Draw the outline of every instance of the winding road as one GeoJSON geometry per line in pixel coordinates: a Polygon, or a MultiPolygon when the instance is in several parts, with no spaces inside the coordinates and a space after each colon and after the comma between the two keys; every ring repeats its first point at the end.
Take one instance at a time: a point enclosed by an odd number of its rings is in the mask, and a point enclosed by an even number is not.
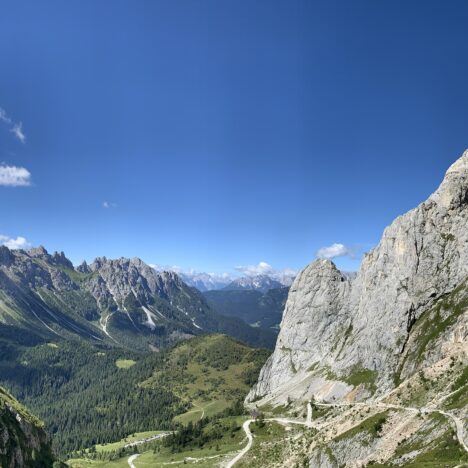
{"type": "MultiPolygon", "coordinates": [[[[247,441],[247,445],[231,460],[227,464],[225,468],[232,468],[250,449],[253,443],[253,436],[250,430],[250,424],[256,420],[254,419],[249,419],[244,422],[242,428],[246,435],[247,441]]],[[[264,420],[277,422],[281,424],[295,424],[302,425],[308,427],[313,427],[312,418],[312,407],[309,401],[307,405],[307,417],[305,421],[297,420],[299,419],[281,418],[270,418],[264,420]]]]}
{"type": "Polygon", "coordinates": [[[160,439],[165,437],[171,434],[171,432],[168,432],[159,434],[142,439],[136,440],[136,441],[125,444],[124,447],[125,448],[141,445],[145,443],[160,439]]]}
{"type": "MultiPolygon", "coordinates": [[[[438,413],[446,417],[455,424],[457,438],[460,444],[468,454],[468,447],[464,439],[464,431],[463,422],[452,414],[446,412],[435,408],[423,407],[419,408],[402,406],[393,404],[387,404],[380,401],[374,404],[364,403],[321,403],[315,402],[315,406],[330,407],[373,407],[389,409],[397,409],[409,411],[415,413],[438,413]]],[[[242,428],[246,434],[247,444],[237,455],[226,464],[226,468],[231,468],[251,449],[253,442],[253,436],[250,430],[250,424],[256,419],[249,419],[244,422],[242,428]]],[[[299,424],[311,428],[315,427],[312,421],[312,407],[310,401],[307,405],[307,416],[305,421],[295,419],[281,418],[270,418],[264,420],[266,421],[274,421],[283,424],[299,424]]]]}
{"type": "Polygon", "coordinates": [[[242,427],[245,433],[248,440],[247,445],[231,460],[230,460],[226,466],[226,468],[232,468],[234,465],[236,463],[249,451],[253,443],[253,437],[249,427],[250,425],[254,420],[255,419],[249,419],[244,422],[242,427]]]}
{"type": "Polygon", "coordinates": [[[140,455],[141,454],[137,454],[130,456],[128,459],[128,464],[130,467],[131,468],[136,468],[135,464],[133,463],[140,455]]]}

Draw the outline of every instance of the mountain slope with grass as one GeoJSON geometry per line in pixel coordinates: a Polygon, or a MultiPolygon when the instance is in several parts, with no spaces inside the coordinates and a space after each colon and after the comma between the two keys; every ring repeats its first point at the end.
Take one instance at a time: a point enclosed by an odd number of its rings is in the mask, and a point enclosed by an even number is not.
{"type": "Polygon", "coordinates": [[[260,369],[270,354],[267,349],[253,349],[244,344],[224,335],[213,335],[205,337],[200,337],[178,344],[167,354],[162,367],[155,372],[149,379],[142,383],[143,388],[159,387],[164,385],[169,386],[178,397],[190,405],[189,413],[178,417],[179,421],[195,420],[204,415],[211,415],[226,408],[233,403],[243,401],[252,384],[256,381],[260,369]]]}
{"type": "Polygon", "coordinates": [[[145,353],[104,345],[97,346],[81,340],[73,341],[58,340],[40,343],[26,343],[12,347],[10,342],[0,339],[0,357],[0,382],[44,420],[56,450],[61,456],[96,445],[116,441],[136,432],[174,429],[180,423],[198,420],[202,413],[211,416],[244,399],[269,354],[268,350],[252,348],[225,335],[208,335],[190,339],[155,353],[145,353]]]}

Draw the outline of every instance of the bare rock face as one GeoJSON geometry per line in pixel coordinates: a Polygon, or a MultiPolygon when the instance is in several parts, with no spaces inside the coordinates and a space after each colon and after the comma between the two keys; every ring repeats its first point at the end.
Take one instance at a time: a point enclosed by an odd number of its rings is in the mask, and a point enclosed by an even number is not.
{"type": "Polygon", "coordinates": [[[141,260],[137,258],[131,259],[122,258],[115,260],[109,260],[104,257],[98,257],[89,267],[90,271],[98,273],[90,280],[86,286],[100,303],[103,299],[102,295],[105,295],[107,301],[111,298],[115,301],[116,305],[122,308],[125,300],[128,296],[132,294],[144,304],[150,301],[150,296],[156,293],[156,285],[158,274],[141,260]]]}
{"type": "MultiPolygon", "coordinates": [[[[379,245],[366,255],[357,275],[353,277],[340,273],[331,261],[318,260],[307,267],[294,281],[289,294],[275,351],[261,372],[258,384],[252,390],[246,400],[284,401],[288,397],[305,400],[313,395],[326,399],[355,398],[356,376],[364,376],[377,395],[393,387],[395,373],[408,342],[413,326],[435,302],[461,284],[468,274],[468,150],[451,166],[438,190],[419,206],[394,221],[384,232],[379,245]]],[[[371,396],[364,391],[359,397],[371,396]]]]}

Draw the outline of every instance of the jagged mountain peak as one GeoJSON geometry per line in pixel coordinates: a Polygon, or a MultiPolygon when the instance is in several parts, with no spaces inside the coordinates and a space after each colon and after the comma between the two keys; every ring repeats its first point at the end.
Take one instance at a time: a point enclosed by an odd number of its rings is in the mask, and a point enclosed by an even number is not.
{"type": "Polygon", "coordinates": [[[86,261],[84,261],[78,266],[77,266],[76,270],[79,272],[87,274],[92,272],[89,266],[86,261]]]}
{"type": "Polygon", "coordinates": [[[44,248],[41,244],[40,246],[29,249],[27,252],[31,257],[45,257],[49,256],[49,254],[45,247],[44,248]]]}
{"type": "Polygon", "coordinates": [[[456,209],[468,203],[468,150],[466,150],[461,157],[452,164],[447,171],[441,184],[434,194],[432,194],[429,200],[434,201],[446,209],[456,209]]]}
{"type": "Polygon", "coordinates": [[[5,246],[0,246],[0,264],[4,264],[6,265],[10,264],[13,258],[12,254],[9,248],[5,246]]]}
{"type": "Polygon", "coordinates": [[[74,266],[72,262],[66,257],[63,251],[59,252],[54,252],[54,253],[51,258],[52,263],[74,270],[74,266]]]}

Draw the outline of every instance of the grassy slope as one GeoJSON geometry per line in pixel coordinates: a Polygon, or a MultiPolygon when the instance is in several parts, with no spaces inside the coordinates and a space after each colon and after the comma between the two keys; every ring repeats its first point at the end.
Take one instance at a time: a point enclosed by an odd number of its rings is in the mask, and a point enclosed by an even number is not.
{"type": "MultiPolygon", "coordinates": [[[[226,431],[221,438],[215,442],[209,443],[203,447],[197,447],[174,453],[169,448],[165,447],[160,444],[153,447],[140,447],[141,454],[135,462],[136,466],[141,467],[161,468],[169,466],[174,467],[181,467],[189,464],[194,463],[197,468],[206,468],[216,466],[228,455],[241,449],[245,443],[244,438],[244,434],[240,427],[245,417],[231,417],[229,418],[223,418],[222,423],[228,425],[234,423],[237,428],[234,432],[230,432],[226,431]],[[197,459],[196,463],[193,459],[197,459]]],[[[67,462],[71,468],[113,468],[128,467],[128,455],[117,460],[109,461],[104,461],[90,460],[85,458],[77,459],[72,459],[67,462]]]]}
{"type": "Polygon", "coordinates": [[[211,335],[209,336],[196,338],[178,345],[172,350],[165,363],[164,367],[153,374],[151,378],[141,384],[145,387],[158,386],[164,384],[168,385],[177,396],[193,405],[188,412],[177,417],[178,422],[185,423],[199,419],[202,414],[210,416],[224,409],[236,400],[243,399],[256,379],[261,367],[269,355],[269,350],[253,349],[231,338],[221,335],[211,335]]]}
{"type": "MultiPolygon", "coordinates": [[[[158,388],[162,385],[174,392],[179,398],[190,406],[187,412],[176,417],[174,422],[184,424],[213,416],[225,409],[237,400],[243,399],[256,378],[261,367],[268,356],[269,350],[253,349],[231,338],[221,335],[210,335],[191,339],[177,345],[166,353],[163,365],[153,373],[151,377],[140,383],[143,388],[158,388]]],[[[157,467],[169,462],[174,466],[183,466],[185,457],[200,458],[209,457],[196,463],[198,467],[211,466],[228,453],[238,450],[242,447],[244,436],[240,428],[245,416],[229,416],[210,422],[205,430],[209,431],[213,426],[221,425],[222,438],[208,443],[202,447],[190,448],[174,454],[170,449],[159,443],[156,454],[147,447],[140,447],[142,454],[138,459],[137,466],[146,466],[157,467]],[[233,424],[237,426],[235,430],[228,429],[233,424]]],[[[82,459],[69,460],[70,465],[74,467],[112,467],[127,466],[128,453],[113,462],[82,459]]],[[[123,445],[122,441],[115,444],[101,445],[96,448],[98,452],[115,450],[123,445]]]]}

